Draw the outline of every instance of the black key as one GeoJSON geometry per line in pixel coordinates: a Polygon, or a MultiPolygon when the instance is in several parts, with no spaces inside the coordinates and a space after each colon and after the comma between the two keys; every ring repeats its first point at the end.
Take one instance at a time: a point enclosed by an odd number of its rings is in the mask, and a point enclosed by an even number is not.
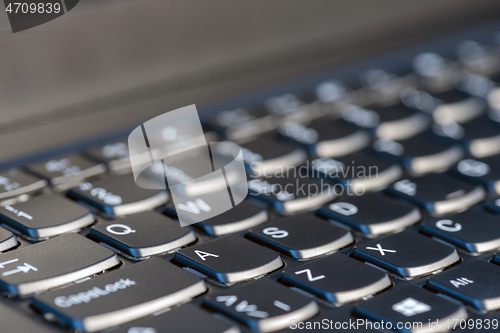
{"type": "Polygon", "coordinates": [[[189,227],[181,227],[178,222],[153,211],[145,211],[122,219],[109,222],[101,222],[92,227],[89,237],[98,241],[103,242],[135,258],[142,258],[173,250],[189,244],[197,240],[193,232],[189,227]]]}
{"type": "Polygon", "coordinates": [[[353,254],[358,258],[379,266],[399,275],[405,277],[413,277],[425,275],[444,268],[451,265],[460,259],[457,252],[454,248],[409,230],[398,234],[386,237],[382,239],[371,241],[355,246],[353,254]]]}
{"type": "Polygon", "coordinates": [[[481,260],[478,260],[467,264],[461,265],[433,277],[427,282],[427,286],[436,291],[446,294],[472,306],[476,309],[490,311],[500,309],[500,286],[498,282],[500,278],[500,267],[481,260]]]}
{"type": "Polygon", "coordinates": [[[196,306],[191,304],[186,304],[159,315],[153,316],[135,323],[123,325],[117,329],[109,331],[111,333],[157,333],[161,332],[167,328],[169,333],[203,332],[206,333],[236,333],[241,332],[235,327],[230,325],[223,321],[218,319],[196,306]]]}
{"type": "Polygon", "coordinates": [[[480,99],[472,96],[464,91],[456,89],[452,89],[450,90],[434,94],[433,94],[435,106],[432,112],[435,121],[440,124],[453,123],[460,123],[458,124],[466,123],[486,112],[486,104],[480,99]]]}
{"type": "Polygon", "coordinates": [[[0,173],[0,200],[3,201],[10,198],[17,197],[23,195],[27,195],[35,193],[40,191],[47,186],[47,181],[43,179],[38,178],[18,169],[11,169],[0,173]]]}
{"type": "Polygon", "coordinates": [[[271,332],[286,328],[288,328],[292,321],[301,321],[309,319],[317,313],[319,308],[314,300],[303,296],[290,290],[284,286],[270,279],[263,278],[255,282],[237,288],[211,294],[206,301],[207,305],[241,322],[253,330],[261,332],[271,332]]]}
{"type": "Polygon", "coordinates": [[[453,123],[435,127],[434,132],[440,137],[447,141],[461,143],[469,154],[476,158],[482,158],[494,155],[500,153],[500,116],[496,113],[496,117],[492,118],[485,116],[475,119],[463,125],[458,125],[453,123]]]}
{"type": "Polygon", "coordinates": [[[311,155],[318,157],[334,157],[343,156],[360,150],[368,146],[371,140],[368,132],[363,130],[357,129],[351,126],[347,126],[339,121],[335,121],[331,119],[326,119],[314,123],[306,127],[300,124],[290,122],[283,124],[280,128],[281,135],[293,142],[302,145],[309,151],[311,155]]]}
{"type": "Polygon", "coordinates": [[[71,183],[78,182],[82,180],[105,172],[107,168],[102,164],[97,164],[77,154],[72,154],[64,157],[49,160],[33,164],[27,167],[28,170],[46,179],[53,185],[57,185],[65,183],[71,183]]]}
{"type": "Polygon", "coordinates": [[[500,168],[498,167],[500,164],[500,155],[494,155],[494,156],[478,159],[465,159],[460,161],[454,169],[451,169],[455,174],[485,186],[492,193],[500,196],[500,168]]]}
{"type": "MultiPolygon", "coordinates": [[[[302,176],[295,176],[292,171],[289,175],[284,175],[262,179],[251,179],[248,183],[249,194],[266,203],[285,215],[301,212],[310,211],[319,208],[324,204],[331,201],[337,197],[336,191],[340,190],[325,180],[312,177],[308,175],[302,176]]],[[[297,172],[300,172],[301,168],[297,168],[297,172]]]]}
{"type": "Polygon", "coordinates": [[[404,201],[395,199],[380,193],[370,193],[362,196],[358,196],[348,197],[344,200],[340,200],[322,208],[319,212],[319,214],[335,221],[343,223],[356,230],[368,235],[378,235],[391,232],[395,232],[403,229],[420,221],[421,217],[420,210],[415,206],[404,201]]]}
{"type": "Polygon", "coordinates": [[[262,134],[276,129],[278,125],[274,115],[269,114],[264,108],[253,109],[249,110],[241,108],[238,109],[222,111],[208,125],[220,133],[226,138],[232,141],[240,143],[249,141],[262,134]]]}
{"type": "Polygon", "coordinates": [[[31,313],[23,313],[18,309],[14,309],[12,305],[1,302],[0,305],[0,321],[2,325],[1,331],[6,333],[11,332],[26,332],[49,333],[60,332],[60,330],[57,330],[41,320],[36,320],[36,317],[31,313]]]}
{"type": "Polygon", "coordinates": [[[422,228],[422,232],[439,238],[470,252],[485,252],[494,250],[500,247],[500,225],[498,222],[500,215],[489,213],[478,208],[474,208],[461,213],[441,218],[426,217],[424,220],[425,224],[422,228]]]}
{"type": "Polygon", "coordinates": [[[290,217],[275,219],[263,226],[257,228],[253,228],[248,235],[249,238],[259,243],[295,259],[307,259],[315,257],[331,252],[336,251],[350,244],[354,241],[352,234],[347,230],[333,225],[311,214],[301,214],[290,217]]]}
{"type": "MultiPolygon", "coordinates": [[[[287,166],[297,166],[303,164],[306,160],[307,155],[303,149],[295,147],[283,141],[278,140],[271,137],[263,137],[251,142],[241,145],[244,162],[249,173],[260,177],[266,175],[271,175],[278,172],[283,172],[287,166]]],[[[219,145],[213,151],[224,156],[228,156],[233,160],[232,149],[233,143],[228,142],[223,145],[219,145]]]]}
{"type": "Polygon", "coordinates": [[[271,97],[265,102],[265,106],[268,111],[279,119],[279,121],[307,122],[322,116],[323,114],[322,110],[317,103],[313,103],[315,99],[314,95],[299,96],[289,93],[283,95],[271,97]]]}
{"type": "Polygon", "coordinates": [[[392,183],[400,179],[403,175],[402,169],[399,165],[364,152],[359,152],[347,156],[334,159],[330,158],[322,158],[313,160],[311,164],[313,174],[319,177],[324,177],[334,182],[342,184],[346,189],[349,195],[361,195],[367,192],[371,192],[383,190],[392,183]]]}
{"type": "Polygon", "coordinates": [[[388,189],[391,193],[424,207],[427,211],[433,215],[442,215],[462,211],[482,201],[485,197],[485,192],[483,187],[464,181],[460,179],[451,177],[445,174],[430,174],[425,176],[416,178],[409,178],[396,182],[393,186],[388,189]]]}
{"type": "MultiPolygon", "coordinates": [[[[263,223],[269,219],[269,215],[266,209],[258,206],[252,203],[248,200],[245,200],[233,208],[221,214],[194,224],[193,226],[203,230],[206,234],[213,236],[220,236],[248,229],[263,223]]],[[[182,214],[183,210],[177,210],[177,213],[173,209],[169,207],[168,212],[174,216],[178,213],[182,214]]]]}
{"type": "Polygon", "coordinates": [[[384,139],[380,139],[374,142],[373,147],[378,152],[384,157],[388,159],[401,164],[407,170],[409,174],[417,176],[432,173],[444,172],[459,161],[463,156],[464,152],[460,145],[444,143],[430,138],[425,133],[400,142],[384,139]]]}
{"type": "MultiPolygon", "coordinates": [[[[108,143],[100,147],[94,148],[85,152],[93,158],[106,164],[108,168],[112,173],[119,174],[129,173],[132,171],[131,166],[129,154],[129,150],[128,145],[126,141],[120,141],[116,142],[108,143]]],[[[150,162],[150,158],[149,154],[146,156],[144,156],[145,163],[150,162]]],[[[134,157],[139,158],[139,154],[134,154],[134,157]]]]}
{"type": "Polygon", "coordinates": [[[277,269],[283,265],[280,256],[273,251],[249,241],[238,235],[231,235],[206,243],[179,250],[176,254],[174,259],[181,264],[187,266],[223,283],[233,283],[251,279],[268,273],[277,269]]]}
{"type": "Polygon", "coordinates": [[[341,110],[341,115],[344,120],[357,126],[363,128],[370,130],[374,130],[380,123],[380,116],[376,112],[356,105],[347,104],[342,106],[341,110]]]}
{"type": "Polygon", "coordinates": [[[161,258],[153,258],[153,259],[129,266],[65,288],[49,292],[35,298],[32,305],[45,315],[50,314],[59,320],[63,326],[70,327],[74,330],[92,332],[105,329],[135,320],[186,301],[202,293],[207,289],[204,281],[161,258]]]}
{"type": "Polygon", "coordinates": [[[119,264],[119,260],[114,252],[78,234],[70,233],[40,243],[1,254],[0,259],[0,289],[12,295],[21,296],[27,296],[79,280],[106,270],[119,264]]]}
{"type": "Polygon", "coordinates": [[[18,243],[16,238],[14,234],[11,232],[3,228],[0,228],[0,251],[6,251],[17,246],[18,243]]]}
{"type": "Polygon", "coordinates": [[[58,194],[49,194],[35,197],[25,202],[0,207],[0,220],[19,231],[30,238],[37,239],[55,236],[59,235],[63,233],[75,231],[86,227],[95,222],[93,214],[86,208],[58,194]]]}
{"type": "Polygon", "coordinates": [[[79,187],[71,189],[68,194],[72,197],[87,203],[106,213],[106,214],[119,216],[137,213],[143,211],[148,210],[166,203],[168,200],[168,193],[164,190],[153,190],[141,188],[134,183],[134,178],[130,175],[125,175],[91,182],[86,182],[79,185],[79,187]]]}
{"type": "Polygon", "coordinates": [[[413,90],[403,95],[402,100],[404,104],[411,108],[417,109],[432,115],[435,122],[439,124],[460,123],[465,123],[485,113],[486,110],[484,101],[469,94],[462,90],[456,89],[452,89],[441,92],[432,94],[423,91],[413,90]]]}
{"type": "Polygon", "coordinates": [[[401,332],[436,331],[447,331],[447,325],[451,324],[446,319],[451,319],[459,321],[467,319],[468,315],[466,310],[463,306],[447,300],[421,288],[410,285],[406,285],[387,292],[365,302],[356,307],[355,312],[359,315],[377,321],[386,323],[385,327],[390,324],[394,330],[401,332]]]}
{"type": "Polygon", "coordinates": [[[387,274],[340,253],[338,253],[322,259],[306,264],[297,267],[285,269],[281,279],[285,283],[303,289],[311,293],[332,303],[346,303],[361,299],[379,292],[391,286],[391,282],[387,274]]]}
{"type": "Polygon", "coordinates": [[[402,92],[408,85],[413,83],[414,79],[410,75],[398,76],[393,73],[389,73],[379,68],[374,68],[363,72],[361,75],[361,82],[363,86],[355,92],[354,101],[359,102],[363,105],[390,105],[397,102],[402,92]]]}
{"type": "Polygon", "coordinates": [[[431,121],[429,116],[419,111],[417,111],[408,107],[402,103],[399,103],[391,106],[371,108],[372,111],[376,112],[379,118],[379,123],[373,130],[374,134],[377,138],[381,138],[398,141],[408,139],[418,134],[423,132],[430,127],[431,121]]]}

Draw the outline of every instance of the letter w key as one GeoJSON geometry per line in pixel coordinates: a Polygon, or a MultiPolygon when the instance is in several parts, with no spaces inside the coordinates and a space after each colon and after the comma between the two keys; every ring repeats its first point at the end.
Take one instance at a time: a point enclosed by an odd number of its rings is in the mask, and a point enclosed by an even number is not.
{"type": "Polygon", "coordinates": [[[310,269],[306,269],[299,271],[295,272],[295,275],[297,275],[305,273],[307,274],[307,277],[310,282],[313,282],[325,278],[325,276],[323,275],[321,275],[314,277],[313,276],[310,269]]]}

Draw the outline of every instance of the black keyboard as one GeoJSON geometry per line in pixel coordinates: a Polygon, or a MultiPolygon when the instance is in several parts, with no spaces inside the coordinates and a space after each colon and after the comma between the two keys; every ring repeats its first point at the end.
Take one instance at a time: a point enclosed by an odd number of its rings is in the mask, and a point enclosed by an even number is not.
{"type": "MultiPolygon", "coordinates": [[[[126,138],[87,147],[62,156],[52,156],[0,172],[0,292],[0,332],[117,332],[140,333],[181,332],[277,332],[345,330],[365,332],[470,331],[491,331],[499,329],[500,305],[500,47],[494,44],[493,31],[480,43],[469,41],[444,43],[460,50],[455,58],[431,52],[414,53],[405,66],[412,69],[352,71],[349,81],[334,77],[308,85],[308,89],[270,96],[255,103],[221,111],[203,121],[208,141],[230,141],[242,147],[250,192],[243,202],[222,214],[182,228],[178,218],[193,219],[209,211],[212,187],[188,187],[196,200],[175,210],[168,190],[147,190],[136,186],[131,171],[126,138]]],[[[154,164],[149,172],[164,175],[154,164]]]]}

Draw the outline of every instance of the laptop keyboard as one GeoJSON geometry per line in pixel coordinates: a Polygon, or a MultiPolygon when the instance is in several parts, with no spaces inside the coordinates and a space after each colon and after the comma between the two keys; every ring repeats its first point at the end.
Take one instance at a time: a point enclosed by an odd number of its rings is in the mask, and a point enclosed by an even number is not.
{"type": "MultiPolygon", "coordinates": [[[[449,60],[432,53],[422,53],[413,58],[414,71],[392,75],[378,69],[352,74],[362,78],[350,85],[334,79],[310,86],[310,93],[298,96],[290,93],[263,100],[260,107],[224,110],[204,122],[208,141],[226,141],[211,153],[224,159],[233,144],[241,146],[248,178],[249,195],[243,202],[225,213],[182,228],[176,219],[192,220],[208,214],[219,187],[191,184],[184,189],[195,201],[175,210],[168,191],[138,188],[131,174],[127,140],[119,140],[0,172],[0,289],[4,294],[0,301],[1,332],[123,332],[134,333],[183,332],[275,332],[352,330],[355,322],[361,332],[482,330],[498,330],[500,311],[500,48],[462,42],[461,50],[468,45],[480,50],[449,60]]],[[[153,165],[150,170],[162,178],[164,170],[153,165]]]]}

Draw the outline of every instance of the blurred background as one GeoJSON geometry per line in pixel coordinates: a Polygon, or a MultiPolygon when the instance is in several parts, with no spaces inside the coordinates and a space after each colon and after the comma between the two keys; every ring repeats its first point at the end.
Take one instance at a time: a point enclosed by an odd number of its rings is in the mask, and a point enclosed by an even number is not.
{"type": "Polygon", "coordinates": [[[190,104],[209,105],[224,99],[328,68],[358,61],[366,57],[387,52],[455,31],[498,19],[500,11],[500,2],[488,0],[407,0],[308,1],[298,0],[246,1],[228,0],[81,0],[75,9],[57,19],[32,29],[12,34],[5,11],[0,12],[0,160],[15,158],[49,147],[132,127],[158,114],[190,104]]]}

